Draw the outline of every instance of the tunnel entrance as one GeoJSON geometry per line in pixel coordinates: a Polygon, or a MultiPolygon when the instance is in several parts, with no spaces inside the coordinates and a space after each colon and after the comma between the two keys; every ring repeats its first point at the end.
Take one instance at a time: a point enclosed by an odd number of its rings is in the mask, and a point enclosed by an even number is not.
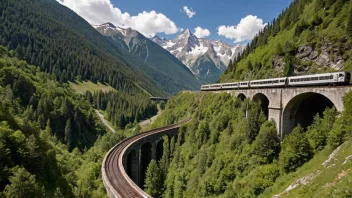
{"type": "Polygon", "coordinates": [[[246,96],[242,93],[241,93],[236,97],[242,101],[244,101],[246,98],[246,96]]]}
{"type": "Polygon", "coordinates": [[[135,150],[131,150],[127,157],[127,173],[129,177],[133,180],[133,182],[137,183],[138,178],[138,167],[137,152],[135,150]]]}
{"type": "Polygon", "coordinates": [[[140,175],[140,187],[143,188],[145,180],[145,176],[147,169],[147,168],[149,164],[152,159],[152,144],[148,142],[145,142],[141,148],[141,158],[140,175]]]}
{"type": "Polygon", "coordinates": [[[268,118],[268,114],[269,110],[268,111],[269,104],[269,100],[265,95],[261,93],[257,93],[257,94],[253,96],[253,101],[258,102],[260,102],[261,108],[263,112],[266,117],[267,118],[268,118]]]}
{"type": "Polygon", "coordinates": [[[306,130],[308,126],[310,126],[313,122],[314,116],[319,113],[320,116],[323,116],[323,112],[324,112],[326,108],[332,108],[334,105],[332,101],[323,95],[316,93],[310,92],[308,93],[300,94],[292,99],[286,106],[284,110],[283,117],[283,136],[289,133],[299,124],[306,130]]]}
{"type": "Polygon", "coordinates": [[[157,163],[162,157],[164,148],[163,150],[163,138],[157,143],[156,150],[156,159],[157,163]]]}

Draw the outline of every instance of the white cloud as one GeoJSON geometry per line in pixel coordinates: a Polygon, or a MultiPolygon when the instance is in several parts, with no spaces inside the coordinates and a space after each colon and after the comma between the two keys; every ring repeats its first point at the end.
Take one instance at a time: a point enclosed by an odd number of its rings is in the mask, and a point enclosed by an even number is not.
{"type": "Polygon", "coordinates": [[[208,29],[204,29],[198,26],[198,27],[195,28],[195,31],[194,35],[195,35],[199,38],[201,38],[209,36],[211,34],[209,30],[208,29]]]}
{"type": "Polygon", "coordinates": [[[158,33],[172,34],[176,33],[178,29],[173,21],[172,21],[163,14],[155,12],[154,10],[149,12],[144,11],[135,16],[130,16],[130,14],[126,12],[123,13],[121,10],[113,5],[110,0],[56,0],[74,11],[86,20],[91,24],[98,25],[106,22],[110,22],[117,26],[125,28],[129,27],[137,30],[146,36],[149,37],[153,36],[158,33]]]}
{"type": "Polygon", "coordinates": [[[235,43],[253,39],[255,35],[267,25],[266,23],[264,24],[262,19],[258,18],[257,16],[249,15],[241,19],[240,23],[236,26],[227,26],[223,25],[219,27],[218,28],[218,35],[223,36],[230,39],[234,39],[235,43]]]}
{"type": "Polygon", "coordinates": [[[190,9],[186,6],[184,6],[183,9],[183,11],[187,14],[189,18],[192,18],[195,14],[196,16],[196,12],[192,10],[194,9],[190,8],[190,9]]]}

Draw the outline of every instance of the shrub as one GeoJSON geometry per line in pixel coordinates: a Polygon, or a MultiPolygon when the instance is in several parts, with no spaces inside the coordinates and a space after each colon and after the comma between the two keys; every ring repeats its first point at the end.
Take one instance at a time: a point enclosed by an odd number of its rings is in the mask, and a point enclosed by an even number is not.
{"type": "Polygon", "coordinates": [[[280,140],[278,137],[276,128],[275,123],[268,121],[267,121],[261,126],[260,131],[254,143],[254,153],[258,155],[264,163],[268,163],[272,162],[273,159],[277,158],[280,152],[280,140]]]}
{"type": "Polygon", "coordinates": [[[308,139],[305,136],[303,132],[303,128],[299,125],[288,135],[285,137],[282,146],[282,150],[279,158],[281,167],[283,168],[285,172],[290,172],[294,171],[299,167],[309,160],[313,155],[308,139]]]}

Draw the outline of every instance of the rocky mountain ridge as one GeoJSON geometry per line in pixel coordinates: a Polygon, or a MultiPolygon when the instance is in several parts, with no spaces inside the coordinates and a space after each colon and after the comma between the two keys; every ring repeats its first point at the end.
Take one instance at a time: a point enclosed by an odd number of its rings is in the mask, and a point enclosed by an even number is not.
{"type": "MultiPolygon", "coordinates": [[[[332,69],[337,71],[341,70],[346,62],[341,54],[341,50],[337,47],[327,40],[323,40],[323,43],[320,49],[314,46],[311,46],[307,44],[304,44],[299,47],[295,56],[297,59],[304,63],[310,63],[308,64],[293,64],[293,72],[297,75],[309,73],[309,72],[313,64],[318,70],[325,69],[332,69]]],[[[272,63],[272,67],[279,71],[279,72],[283,72],[283,70],[286,64],[284,60],[286,58],[283,56],[274,56],[272,63]]]]}
{"type": "Polygon", "coordinates": [[[226,69],[231,59],[233,60],[236,57],[245,49],[245,45],[240,45],[232,46],[226,43],[221,41],[211,40],[207,40],[203,38],[198,38],[188,29],[175,37],[175,39],[171,40],[154,36],[151,40],[158,44],[168,51],[180,60],[187,66],[188,66],[193,73],[198,76],[212,82],[217,81],[219,77],[226,69]]]}
{"type": "Polygon", "coordinates": [[[158,86],[165,90],[170,94],[174,94],[181,90],[193,90],[198,89],[203,82],[192,73],[187,66],[186,66],[169,52],[140,33],[138,31],[131,28],[123,28],[117,27],[111,23],[104,23],[104,24],[92,26],[110,41],[119,51],[131,65],[140,69],[147,73],[150,77],[156,81],[158,86]]]}

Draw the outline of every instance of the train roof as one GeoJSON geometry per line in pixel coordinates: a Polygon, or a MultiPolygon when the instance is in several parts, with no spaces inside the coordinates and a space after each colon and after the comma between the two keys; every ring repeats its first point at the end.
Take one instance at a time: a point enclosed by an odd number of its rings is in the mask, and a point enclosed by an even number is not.
{"type": "Polygon", "coordinates": [[[262,81],[275,80],[284,80],[288,77],[281,77],[279,78],[275,78],[265,79],[251,80],[251,82],[258,82],[262,81]]]}
{"type": "Polygon", "coordinates": [[[309,75],[293,76],[287,78],[292,79],[301,78],[308,77],[313,77],[326,76],[331,75],[344,73],[344,74],[347,72],[343,71],[341,72],[335,72],[327,73],[315,74],[309,75]]]}
{"type": "Polygon", "coordinates": [[[240,82],[231,82],[227,83],[223,83],[224,85],[237,83],[238,84],[240,82]]]}

